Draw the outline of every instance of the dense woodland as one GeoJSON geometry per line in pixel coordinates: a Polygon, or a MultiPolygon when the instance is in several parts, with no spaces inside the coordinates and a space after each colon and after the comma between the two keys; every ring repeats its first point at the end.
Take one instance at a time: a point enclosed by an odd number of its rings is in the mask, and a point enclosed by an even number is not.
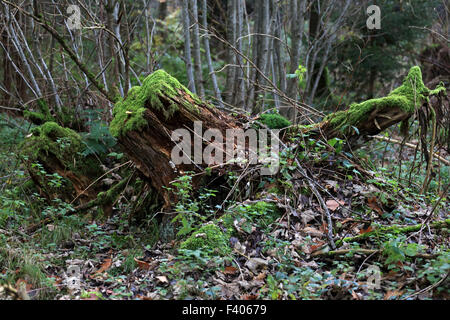
{"type": "Polygon", "coordinates": [[[419,300],[449,299],[450,161],[450,49],[450,8],[446,0],[96,0],[0,0],[0,299],[36,300],[41,299],[135,300],[182,299],[258,300],[262,299],[419,300]],[[257,132],[253,141],[251,135],[224,141],[227,132],[257,132]],[[271,153],[251,145],[270,141],[271,153]],[[197,158],[196,149],[209,150],[210,157],[197,158]],[[237,159],[218,161],[231,152],[237,159]],[[174,153],[184,160],[176,163],[174,153]]]}

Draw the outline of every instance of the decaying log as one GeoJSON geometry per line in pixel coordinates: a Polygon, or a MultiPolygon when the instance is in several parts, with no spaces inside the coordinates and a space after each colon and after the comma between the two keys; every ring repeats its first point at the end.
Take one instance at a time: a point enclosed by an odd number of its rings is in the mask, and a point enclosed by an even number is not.
{"type": "Polygon", "coordinates": [[[190,171],[199,172],[206,168],[201,164],[185,164],[175,165],[172,161],[171,156],[173,149],[176,144],[172,137],[174,131],[180,129],[188,130],[192,136],[190,144],[194,145],[195,134],[203,136],[203,132],[210,128],[217,129],[225,136],[226,130],[241,127],[237,120],[219,110],[213,106],[201,100],[175,79],[162,70],[158,70],[146,78],[141,86],[132,88],[125,99],[117,103],[114,109],[114,118],[110,126],[110,131],[117,139],[129,158],[135,163],[137,167],[149,181],[153,188],[161,193],[165,205],[169,206],[171,202],[169,193],[165,192],[163,187],[169,187],[171,181],[175,180],[182,172],[190,171]],[[201,122],[202,128],[200,133],[193,128],[196,121],[201,122]]]}
{"type": "MultiPolygon", "coordinates": [[[[166,188],[185,171],[204,172],[208,168],[222,167],[218,170],[222,173],[235,169],[233,164],[219,166],[209,163],[195,161],[195,155],[187,154],[187,160],[180,164],[173,163],[174,146],[183,141],[193,150],[198,149],[204,150],[215,139],[203,139],[203,133],[212,128],[226,138],[228,129],[243,129],[248,119],[234,117],[221,111],[200,99],[163,70],[159,70],[146,78],[141,86],[132,88],[126,97],[116,103],[110,129],[129,158],[133,162],[152,188],[151,194],[156,191],[166,207],[172,206],[173,200],[166,188]],[[180,128],[191,135],[189,141],[177,140],[177,133],[180,128]],[[201,130],[196,126],[201,122],[201,130]]],[[[102,174],[97,159],[92,156],[82,156],[85,146],[80,137],[75,131],[60,126],[54,122],[48,121],[34,129],[21,146],[21,156],[34,182],[46,196],[50,200],[58,197],[69,202],[75,198],[80,198],[80,208],[88,208],[98,205],[103,206],[114,192],[99,194],[100,190],[98,185],[91,186],[93,181],[102,174]],[[54,172],[69,182],[61,186],[53,184],[51,180],[54,172]]],[[[426,88],[422,81],[421,68],[413,67],[401,86],[391,92],[388,96],[351,105],[349,109],[331,114],[315,125],[298,127],[302,131],[317,132],[329,139],[333,137],[343,137],[351,147],[361,138],[377,134],[394,124],[407,121],[432,95],[437,95],[446,90],[440,86],[433,90],[426,88]]],[[[201,175],[197,175],[193,182],[195,187],[203,183],[201,175]]],[[[286,123],[275,117],[280,126],[285,127],[286,123]]],[[[120,183],[114,190],[120,190],[126,184],[120,183]]]]}
{"type": "Polygon", "coordinates": [[[388,96],[380,98],[367,100],[360,103],[354,103],[346,110],[333,113],[324,118],[322,122],[312,126],[312,129],[318,129],[328,139],[335,137],[345,138],[348,144],[353,147],[357,146],[358,142],[362,137],[365,141],[370,136],[375,135],[383,131],[389,127],[400,122],[406,123],[409,118],[414,115],[415,111],[425,103],[427,103],[430,96],[439,94],[445,92],[445,87],[439,86],[433,90],[428,89],[424,84],[422,80],[422,74],[419,67],[417,66],[411,68],[402,85],[391,92],[388,96]]]}
{"type": "MultiPolygon", "coordinates": [[[[208,165],[196,164],[186,164],[176,165],[170,160],[175,143],[172,134],[178,129],[186,129],[195,136],[194,122],[201,121],[203,127],[201,132],[196,134],[202,136],[207,129],[218,129],[224,137],[227,129],[244,128],[243,124],[236,119],[222,112],[200,99],[163,70],[159,70],[146,78],[141,87],[133,87],[125,98],[117,103],[113,112],[114,118],[110,126],[110,131],[118,140],[124,151],[148,180],[154,189],[160,191],[166,206],[171,206],[170,195],[163,190],[183,172],[190,171],[204,171],[208,165]]],[[[422,104],[428,101],[429,96],[445,91],[442,86],[432,91],[425,87],[419,67],[413,67],[401,85],[386,97],[368,100],[357,104],[352,104],[348,110],[336,112],[328,116],[321,122],[311,126],[300,126],[301,131],[318,131],[327,138],[342,137],[351,145],[357,142],[359,138],[377,134],[394,124],[407,121],[422,104]]],[[[194,147],[194,138],[187,143],[194,147]]],[[[203,141],[204,146],[212,141],[203,141]]]]}
{"type": "Polygon", "coordinates": [[[85,157],[81,155],[85,147],[79,134],[70,129],[61,127],[56,122],[46,122],[39,126],[33,129],[30,135],[26,137],[24,141],[20,147],[21,151],[20,156],[30,174],[32,180],[46,198],[50,201],[57,198],[70,202],[77,196],[82,204],[96,197],[99,190],[96,188],[87,188],[95,177],[101,175],[101,170],[97,159],[91,155],[85,157]],[[55,174],[57,174],[65,180],[61,181],[55,174]]]}

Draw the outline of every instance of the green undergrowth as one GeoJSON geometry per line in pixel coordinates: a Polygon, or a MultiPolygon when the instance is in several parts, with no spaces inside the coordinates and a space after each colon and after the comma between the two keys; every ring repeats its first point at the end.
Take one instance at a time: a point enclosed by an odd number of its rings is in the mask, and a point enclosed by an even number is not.
{"type": "Polygon", "coordinates": [[[32,122],[37,124],[41,124],[50,121],[54,121],[54,119],[47,104],[44,100],[40,99],[37,102],[38,111],[36,111],[24,110],[23,115],[24,113],[24,117],[28,119],[32,122]]]}
{"type": "Polygon", "coordinates": [[[270,226],[280,217],[280,211],[274,203],[261,201],[250,204],[242,204],[232,208],[228,209],[226,213],[221,217],[201,226],[198,230],[191,234],[186,240],[181,243],[180,248],[192,250],[203,249],[214,251],[223,256],[230,253],[229,240],[231,236],[238,236],[238,231],[233,223],[237,222],[239,229],[249,234],[251,233],[253,228],[269,230],[270,226]]]}
{"type": "Polygon", "coordinates": [[[193,110],[197,110],[196,104],[202,104],[197,96],[192,93],[175,78],[171,76],[162,69],[156,71],[143,80],[142,86],[135,86],[130,89],[126,98],[117,102],[113,111],[114,118],[110,125],[110,132],[115,137],[124,136],[129,130],[139,130],[148,124],[144,117],[144,113],[147,107],[163,112],[164,118],[169,119],[177,111],[179,107],[177,103],[181,102],[186,109],[193,110]],[[191,99],[178,99],[176,102],[173,100],[184,93],[188,95],[191,99]]]}

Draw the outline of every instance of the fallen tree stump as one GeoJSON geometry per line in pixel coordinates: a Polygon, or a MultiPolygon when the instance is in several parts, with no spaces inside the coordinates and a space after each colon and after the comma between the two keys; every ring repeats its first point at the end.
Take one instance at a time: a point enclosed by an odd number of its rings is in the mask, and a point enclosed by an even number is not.
{"type": "Polygon", "coordinates": [[[98,160],[92,155],[86,156],[82,156],[85,147],[79,134],[70,129],[61,127],[56,122],[46,122],[32,130],[31,134],[26,137],[20,148],[21,149],[20,158],[25,165],[34,183],[45,197],[50,201],[57,198],[62,199],[67,202],[71,202],[75,198],[79,198],[82,204],[96,198],[98,192],[98,188],[87,188],[92,181],[92,177],[96,177],[100,175],[101,171],[98,160]],[[59,177],[65,178],[62,182],[59,177]]]}
{"type": "Polygon", "coordinates": [[[110,126],[111,133],[118,141],[129,158],[133,161],[144,176],[148,178],[153,188],[161,194],[166,206],[170,206],[171,202],[169,193],[164,191],[163,187],[169,187],[171,181],[175,180],[181,173],[189,171],[199,172],[207,168],[201,163],[191,164],[191,153],[180,156],[185,159],[182,164],[175,164],[172,160],[172,153],[177,142],[173,138],[176,134],[176,130],[182,130],[189,135],[195,136],[189,141],[181,141],[192,147],[197,143],[197,148],[202,148],[206,143],[202,138],[205,131],[209,129],[217,130],[224,136],[227,129],[241,128],[241,124],[235,119],[200,99],[163,70],[158,70],[146,78],[141,87],[133,87],[129,92],[126,98],[116,104],[113,114],[114,118],[110,126]],[[202,128],[194,127],[194,121],[202,124],[202,128]]]}

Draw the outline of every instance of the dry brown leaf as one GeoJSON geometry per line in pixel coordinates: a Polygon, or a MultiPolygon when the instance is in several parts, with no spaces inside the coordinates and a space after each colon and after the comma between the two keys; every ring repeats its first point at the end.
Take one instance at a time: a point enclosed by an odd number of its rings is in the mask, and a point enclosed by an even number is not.
{"type": "Polygon", "coordinates": [[[345,201],[341,200],[337,201],[332,199],[326,201],[326,205],[329,210],[334,211],[338,209],[339,207],[344,205],[345,203],[345,201]]]}
{"type": "Polygon", "coordinates": [[[367,227],[366,229],[362,228],[359,232],[359,234],[363,234],[373,231],[373,230],[372,226],[367,227]]]}
{"type": "Polygon", "coordinates": [[[95,274],[103,273],[104,272],[110,268],[112,263],[112,259],[110,258],[106,258],[103,263],[99,269],[99,270],[96,271],[95,274]]]}
{"type": "Polygon", "coordinates": [[[230,266],[227,266],[222,273],[225,274],[233,275],[237,273],[238,271],[238,269],[234,267],[230,266]]]}
{"type": "Polygon", "coordinates": [[[322,237],[324,234],[320,231],[314,228],[310,227],[305,227],[303,230],[303,231],[305,234],[317,237],[322,237]]]}
{"type": "Polygon", "coordinates": [[[320,241],[318,242],[313,245],[309,246],[309,253],[311,253],[321,248],[325,243],[326,242],[320,241]]]}
{"type": "Polygon", "coordinates": [[[376,212],[380,215],[382,215],[383,214],[383,210],[379,207],[378,202],[376,197],[375,196],[368,199],[368,207],[375,211],[376,212]]]}
{"type": "Polygon", "coordinates": [[[246,267],[255,274],[257,273],[258,269],[262,269],[264,267],[268,265],[268,261],[260,258],[250,258],[245,264],[246,267]]]}
{"type": "Polygon", "coordinates": [[[134,260],[137,264],[140,269],[145,270],[149,270],[151,267],[150,263],[144,261],[138,260],[135,256],[134,260]]]}
{"type": "Polygon", "coordinates": [[[384,299],[385,300],[390,300],[392,298],[397,298],[403,294],[403,291],[397,290],[391,290],[393,291],[389,291],[385,294],[384,299]]]}

